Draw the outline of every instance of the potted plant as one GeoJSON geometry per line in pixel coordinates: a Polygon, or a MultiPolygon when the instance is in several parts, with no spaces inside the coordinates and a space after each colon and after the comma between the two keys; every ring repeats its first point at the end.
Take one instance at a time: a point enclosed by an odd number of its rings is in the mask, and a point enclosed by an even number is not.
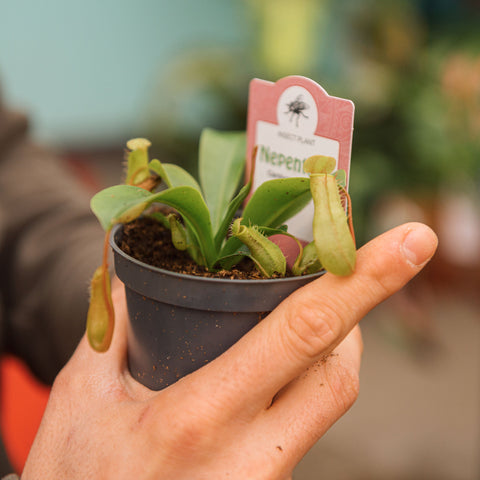
{"type": "Polygon", "coordinates": [[[116,273],[125,285],[129,315],[128,340],[129,367],[134,377],[151,389],[162,389],[221,354],[293,291],[327,270],[340,275],[349,275],[355,267],[355,248],[348,195],[345,189],[345,171],[334,172],[335,159],[323,156],[310,157],[303,165],[309,177],[275,179],[263,183],[249,197],[253,177],[239,189],[245,166],[245,142],[243,134],[205,129],[201,135],[199,154],[199,183],[186,171],[175,165],[149,159],[148,150],[150,143],[147,139],[132,139],[128,143],[126,183],[101,190],[92,198],[91,207],[106,232],[103,264],[96,270],[91,283],[91,299],[87,322],[87,333],[91,346],[99,351],[107,351],[113,331],[114,319],[108,265],[108,244],[113,248],[116,273]],[[290,234],[283,224],[314,198],[313,242],[305,245],[290,234]],[[298,247],[298,255],[290,268],[280,247],[270,239],[273,234],[294,238],[298,247]],[[178,267],[165,266],[165,257],[180,257],[180,265],[191,263],[190,273],[178,273],[178,267]],[[234,278],[243,264],[243,278],[234,278]]]}

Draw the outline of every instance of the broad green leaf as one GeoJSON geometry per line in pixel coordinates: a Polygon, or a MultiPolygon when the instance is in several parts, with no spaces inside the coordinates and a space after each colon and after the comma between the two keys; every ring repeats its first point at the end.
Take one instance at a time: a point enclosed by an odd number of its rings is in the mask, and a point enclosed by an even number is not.
{"type": "Polygon", "coordinates": [[[158,202],[168,205],[176,209],[182,216],[188,228],[192,231],[195,236],[208,268],[212,268],[218,257],[215,250],[209,212],[204,200],[199,191],[190,186],[179,186],[162,191],[151,195],[148,201],[149,203],[158,202]]]}
{"type": "Polygon", "coordinates": [[[136,218],[150,205],[154,202],[159,202],[175,208],[182,216],[188,226],[194,234],[208,267],[212,267],[216,261],[217,257],[214,246],[210,217],[207,207],[199,191],[189,186],[184,186],[172,188],[156,193],[151,193],[141,188],[127,185],[117,185],[101,191],[92,198],[91,207],[104,229],[107,230],[117,223],[125,223],[136,218]]]}
{"type": "Polygon", "coordinates": [[[149,168],[163,179],[169,188],[181,186],[190,186],[201,192],[201,189],[198,183],[192,175],[178,165],[166,163],[161,163],[159,160],[155,159],[149,163],[149,168]]]}
{"type": "Polygon", "coordinates": [[[309,178],[298,177],[290,178],[276,179],[264,182],[255,191],[246,206],[243,213],[243,224],[248,225],[261,225],[267,227],[278,227],[303,209],[311,199],[310,186],[309,178]]]}
{"type": "Polygon", "coordinates": [[[93,196],[90,203],[92,211],[97,217],[104,230],[107,231],[116,223],[122,222],[125,217],[137,210],[141,209],[137,216],[141,214],[148,204],[146,203],[152,194],[146,190],[139,187],[128,185],[117,185],[104,189],[93,196]]]}
{"type": "Polygon", "coordinates": [[[220,132],[210,129],[204,129],[200,138],[199,157],[199,173],[200,181],[205,200],[211,213],[213,231],[217,232],[228,209],[229,204],[236,191],[244,172],[246,148],[245,134],[238,132],[220,132]]]}
{"type": "Polygon", "coordinates": [[[185,170],[178,165],[172,164],[166,163],[168,164],[163,164],[165,171],[169,177],[172,187],[183,186],[190,186],[201,192],[200,186],[193,176],[185,170]]]}
{"type": "MultiPolygon", "coordinates": [[[[272,228],[277,228],[303,209],[311,199],[310,186],[310,182],[308,178],[300,177],[276,179],[262,183],[253,194],[246,206],[243,212],[243,217],[242,224],[247,225],[257,225],[272,228]]],[[[231,255],[239,248],[239,240],[231,237],[226,243],[221,252],[222,257],[231,255]]],[[[225,267],[228,268],[228,263],[225,263],[225,267]]]]}

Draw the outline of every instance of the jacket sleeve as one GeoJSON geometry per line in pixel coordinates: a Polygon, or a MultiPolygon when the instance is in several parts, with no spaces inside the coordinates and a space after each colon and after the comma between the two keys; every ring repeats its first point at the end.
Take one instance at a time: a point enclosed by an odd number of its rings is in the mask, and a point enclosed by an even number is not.
{"type": "Polygon", "coordinates": [[[84,331],[88,304],[88,282],[96,267],[100,264],[104,234],[96,219],[90,211],[89,202],[90,192],[85,191],[67,169],[58,156],[35,145],[24,135],[15,135],[15,140],[0,151],[0,246],[1,292],[3,299],[2,326],[3,348],[25,360],[34,373],[45,382],[50,383],[72,353],[84,331]]]}

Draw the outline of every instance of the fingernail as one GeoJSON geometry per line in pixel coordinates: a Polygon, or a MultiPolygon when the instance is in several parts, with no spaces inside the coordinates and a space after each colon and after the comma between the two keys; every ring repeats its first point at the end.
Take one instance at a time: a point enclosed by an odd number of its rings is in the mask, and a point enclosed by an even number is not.
{"type": "Polygon", "coordinates": [[[433,255],[436,249],[438,241],[437,237],[431,229],[425,225],[421,224],[417,224],[407,233],[402,246],[403,253],[408,262],[415,266],[420,266],[429,260],[433,255]]]}

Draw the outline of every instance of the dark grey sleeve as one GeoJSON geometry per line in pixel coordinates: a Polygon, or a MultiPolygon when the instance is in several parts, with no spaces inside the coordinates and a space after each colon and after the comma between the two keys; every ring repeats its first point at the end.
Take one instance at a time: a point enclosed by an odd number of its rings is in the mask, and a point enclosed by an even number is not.
{"type": "Polygon", "coordinates": [[[49,384],[71,355],[85,328],[88,297],[88,282],[95,268],[100,264],[104,233],[89,208],[90,193],[83,190],[57,156],[36,146],[24,139],[8,150],[0,161],[0,245],[1,291],[4,308],[2,314],[2,333],[4,348],[24,359],[36,375],[49,384]]]}

